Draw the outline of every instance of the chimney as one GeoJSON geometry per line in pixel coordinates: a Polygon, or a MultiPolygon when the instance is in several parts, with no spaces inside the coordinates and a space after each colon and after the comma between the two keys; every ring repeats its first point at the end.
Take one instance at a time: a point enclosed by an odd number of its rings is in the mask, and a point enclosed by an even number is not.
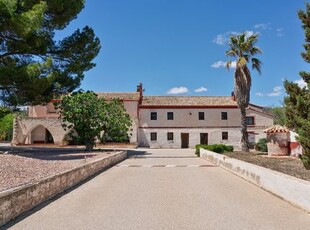
{"type": "Polygon", "coordinates": [[[236,99],[234,91],[232,91],[231,94],[231,99],[234,101],[236,101],[236,99]]]}
{"type": "Polygon", "coordinates": [[[139,98],[139,104],[143,103],[142,102],[143,96],[143,88],[142,83],[139,83],[139,85],[137,85],[137,93],[138,91],[140,95],[139,98]]]}

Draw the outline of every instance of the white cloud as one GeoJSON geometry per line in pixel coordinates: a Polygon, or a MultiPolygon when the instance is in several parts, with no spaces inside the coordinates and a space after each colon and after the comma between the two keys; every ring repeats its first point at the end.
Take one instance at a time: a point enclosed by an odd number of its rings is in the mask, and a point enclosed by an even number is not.
{"type": "MultiPolygon", "coordinates": [[[[223,33],[225,34],[221,34],[215,35],[217,36],[213,39],[214,40],[212,41],[218,45],[226,45],[228,42],[231,35],[235,35],[234,36],[241,34],[243,32],[228,31],[230,32],[223,33]]],[[[252,35],[258,33],[250,30],[248,30],[246,31],[245,32],[248,37],[252,35]]]]}
{"type": "Polygon", "coordinates": [[[271,93],[267,93],[267,96],[272,97],[278,96],[281,95],[282,91],[281,93],[282,87],[278,86],[277,86],[275,87],[274,87],[272,92],[271,93]]]}
{"type": "Polygon", "coordinates": [[[263,93],[259,92],[255,94],[256,96],[263,97],[265,95],[263,93]]]}
{"type": "Polygon", "coordinates": [[[167,94],[180,94],[187,93],[190,91],[185,87],[174,87],[170,89],[167,91],[167,94]]]}
{"type": "Polygon", "coordinates": [[[227,42],[228,38],[224,35],[217,35],[216,38],[214,38],[213,42],[217,44],[218,45],[225,45],[227,42]]]}
{"type": "Polygon", "coordinates": [[[236,61],[232,61],[230,67],[232,68],[236,68],[236,61]]]}
{"type": "Polygon", "coordinates": [[[265,96],[272,97],[280,96],[282,93],[282,87],[280,86],[275,86],[273,89],[273,91],[269,93],[264,93],[266,94],[259,92],[255,93],[256,96],[263,97],[265,96]]]}
{"type": "Polygon", "coordinates": [[[276,29],[277,36],[281,37],[284,36],[284,28],[280,28],[276,29]]]}
{"type": "Polygon", "coordinates": [[[201,87],[194,90],[194,91],[198,93],[202,92],[206,92],[207,90],[207,88],[203,87],[201,87]]]}
{"type": "Polygon", "coordinates": [[[295,80],[294,83],[297,83],[299,87],[304,88],[302,87],[307,87],[307,83],[302,79],[298,79],[300,80],[295,80]]]}
{"type": "MultiPolygon", "coordinates": [[[[219,61],[214,63],[210,66],[214,68],[219,68],[223,67],[226,68],[226,66],[227,62],[221,61],[219,61]]],[[[231,68],[236,68],[236,61],[232,61],[230,67],[231,68]]]]}
{"type": "Polygon", "coordinates": [[[259,23],[261,24],[257,24],[253,27],[256,29],[259,29],[264,30],[271,29],[270,24],[272,23],[259,23]]]}
{"type": "Polygon", "coordinates": [[[213,63],[211,66],[211,67],[216,68],[226,67],[226,62],[222,61],[220,61],[213,63]]]}
{"type": "Polygon", "coordinates": [[[252,35],[257,34],[256,32],[252,31],[245,31],[245,32],[247,36],[248,37],[252,35]]]}

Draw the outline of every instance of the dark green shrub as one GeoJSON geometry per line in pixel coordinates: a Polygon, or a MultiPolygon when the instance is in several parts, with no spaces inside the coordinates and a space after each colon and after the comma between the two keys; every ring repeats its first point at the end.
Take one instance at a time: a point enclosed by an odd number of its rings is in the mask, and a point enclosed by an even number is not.
{"type": "Polygon", "coordinates": [[[198,156],[200,156],[200,148],[201,148],[214,152],[218,153],[229,152],[233,152],[234,149],[233,146],[221,144],[204,145],[201,145],[199,144],[195,146],[196,149],[195,154],[198,156]]]}
{"type": "Polygon", "coordinates": [[[225,145],[225,152],[233,152],[234,151],[234,147],[230,145],[225,145]]]}
{"type": "Polygon", "coordinates": [[[267,146],[267,138],[262,138],[260,139],[259,139],[257,143],[255,148],[257,151],[266,152],[268,151],[267,146]]]}

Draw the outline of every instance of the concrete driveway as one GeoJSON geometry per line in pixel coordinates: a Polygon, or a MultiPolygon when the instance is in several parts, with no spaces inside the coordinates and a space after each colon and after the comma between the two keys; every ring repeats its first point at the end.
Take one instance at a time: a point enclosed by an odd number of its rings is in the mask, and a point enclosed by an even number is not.
{"type": "Polygon", "coordinates": [[[118,165],[106,171],[79,187],[31,213],[27,217],[21,218],[10,226],[11,229],[113,229],[117,230],[126,229],[177,229],[263,229],[308,229],[310,225],[310,215],[278,198],[262,190],[240,178],[202,159],[195,157],[192,150],[162,150],[138,149],[131,152],[132,156],[118,165]]]}

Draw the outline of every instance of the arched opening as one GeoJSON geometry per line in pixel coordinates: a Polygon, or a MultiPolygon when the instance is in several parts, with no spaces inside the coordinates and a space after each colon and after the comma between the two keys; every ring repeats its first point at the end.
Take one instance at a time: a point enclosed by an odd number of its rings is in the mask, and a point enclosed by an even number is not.
{"type": "Polygon", "coordinates": [[[44,127],[45,126],[40,125],[31,131],[31,143],[35,144],[36,143],[54,143],[54,140],[52,135],[49,131],[49,130],[44,127]]]}

